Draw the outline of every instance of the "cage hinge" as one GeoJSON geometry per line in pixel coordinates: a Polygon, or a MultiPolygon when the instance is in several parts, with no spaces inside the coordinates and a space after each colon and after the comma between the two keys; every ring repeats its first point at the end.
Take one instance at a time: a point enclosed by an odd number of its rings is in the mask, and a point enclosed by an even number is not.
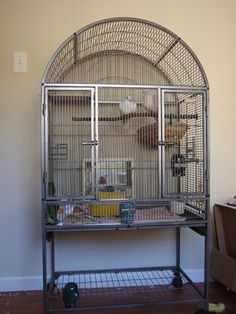
{"type": "Polygon", "coordinates": [[[205,171],[205,180],[208,181],[209,179],[209,171],[205,171]]]}
{"type": "Polygon", "coordinates": [[[43,116],[45,116],[46,108],[45,102],[44,104],[43,102],[42,108],[42,112],[43,116]]]}
{"type": "Polygon", "coordinates": [[[165,146],[165,141],[158,141],[158,145],[165,146]]]}
{"type": "Polygon", "coordinates": [[[208,117],[209,111],[208,107],[209,108],[206,104],[205,107],[206,117],[208,117]]]}
{"type": "Polygon", "coordinates": [[[44,172],[43,175],[43,184],[45,185],[46,184],[47,176],[47,172],[44,172]]]}

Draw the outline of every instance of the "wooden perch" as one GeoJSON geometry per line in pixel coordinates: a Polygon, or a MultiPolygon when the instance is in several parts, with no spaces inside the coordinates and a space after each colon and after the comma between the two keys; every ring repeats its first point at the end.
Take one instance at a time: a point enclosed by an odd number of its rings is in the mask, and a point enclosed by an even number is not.
{"type": "MultiPolygon", "coordinates": [[[[136,113],[136,112],[113,117],[98,117],[98,121],[122,121],[124,122],[130,119],[130,118],[141,117],[152,117],[156,119],[158,118],[158,113],[153,111],[151,112],[142,112],[136,113]]],[[[165,118],[172,119],[178,119],[176,120],[183,119],[193,119],[197,120],[198,119],[198,115],[196,114],[184,115],[186,114],[165,114],[165,118]]],[[[91,117],[72,117],[72,121],[91,121],[91,117]]]]}

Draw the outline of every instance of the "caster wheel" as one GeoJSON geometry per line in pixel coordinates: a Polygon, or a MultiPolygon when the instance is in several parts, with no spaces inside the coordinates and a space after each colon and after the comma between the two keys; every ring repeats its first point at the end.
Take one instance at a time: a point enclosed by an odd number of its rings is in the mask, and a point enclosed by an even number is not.
{"type": "Polygon", "coordinates": [[[182,279],[179,273],[175,273],[174,276],[174,278],[172,280],[172,285],[176,288],[181,288],[182,286],[182,279]]]}

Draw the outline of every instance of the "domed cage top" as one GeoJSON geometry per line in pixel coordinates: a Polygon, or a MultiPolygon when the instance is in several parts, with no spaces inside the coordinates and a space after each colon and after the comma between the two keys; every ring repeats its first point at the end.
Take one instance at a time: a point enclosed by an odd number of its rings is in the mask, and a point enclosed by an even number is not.
{"type": "Polygon", "coordinates": [[[92,84],[96,83],[103,84],[154,84],[176,86],[208,87],[207,79],[203,69],[197,58],[190,48],[177,36],[168,30],[156,24],[147,21],[134,18],[113,18],[94,23],[82,29],[71,36],[60,46],[51,59],[45,71],[43,79],[43,83],[71,83],[92,84]]]}

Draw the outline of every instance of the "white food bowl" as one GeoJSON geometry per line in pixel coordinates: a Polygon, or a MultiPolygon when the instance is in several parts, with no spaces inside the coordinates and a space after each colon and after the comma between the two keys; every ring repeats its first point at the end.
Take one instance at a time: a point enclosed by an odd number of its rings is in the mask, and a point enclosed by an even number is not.
{"type": "Polygon", "coordinates": [[[170,212],[174,214],[180,215],[184,214],[185,210],[185,202],[181,201],[171,201],[170,204],[170,212]]]}

